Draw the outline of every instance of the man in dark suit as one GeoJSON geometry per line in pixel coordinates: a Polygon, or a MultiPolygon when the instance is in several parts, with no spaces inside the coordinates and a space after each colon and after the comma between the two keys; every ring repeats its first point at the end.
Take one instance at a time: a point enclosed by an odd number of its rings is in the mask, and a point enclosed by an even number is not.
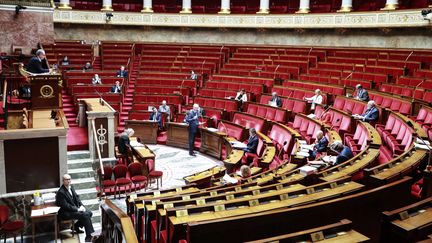
{"type": "Polygon", "coordinates": [[[27,65],[26,70],[31,73],[39,74],[44,73],[49,73],[50,71],[46,65],[46,62],[44,61],[46,57],[45,55],[45,51],[41,49],[40,49],[36,51],[36,56],[31,58],[27,65]]]}
{"type": "Polygon", "coordinates": [[[160,112],[159,113],[156,107],[153,107],[152,109],[152,113],[150,115],[149,119],[150,121],[154,121],[158,122],[158,125],[159,129],[162,129],[162,116],[160,112]]]}
{"type": "Polygon", "coordinates": [[[194,152],[194,145],[196,134],[198,131],[199,121],[199,117],[201,116],[200,112],[200,108],[198,104],[193,104],[193,109],[189,111],[189,112],[185,118],[185,122],[189,125],[188,129],[189,133],[189,155],[194,156],[196,156],[194,152]]]}
{"type": "Polygon", "coordinates": [[[325,137],[323,132],[320,130],[316,132],[316,142],[312,150],[309,151],[309,158],[313,160],[315,159],[319,152],[320,153],[325,152],[327,151],[328,143],[329,143],[327,138],[325,137]]]}
{"type": "Polygon", "coordinates": [[[58,213],[58,217],[63,220],[72,219],[78,220],[74,227],[75,231],[79,233],[83,232],[78,228],[84,227],[86,235],[85,240],[87,242],[92,242],[92,234],[94,231],[91,219],[92,215],[92,212],[86,209],[83,205],[79,197],[71,184],[71,176],[66,173],[63,177],[63,184],[57,192],[56,197],[56,205],[60,207],[60,209],[58,213]]]}
{"type": "Polygon", "coordinates": [[[272,95],[272,97],[270,101],[269,102],[270,105],[273,106],[278,107],[282,107],[282,101],[280,97],[278,96],[276,92],[273,92],[272,95]]]}
{"type": "Polygon", "coordinates": [[[255,154],[257,153],[258,142],[258,137],[256,133],[256,129],[254,128],[250,128],[249,131],[249,135],[250,135],[248,140],[247,147],[243,149],[245,152],[255,154]]]}
{"type": "Polygon", "coordinates": [[[337,165],[342,163],[354,157],[354,156],[351,149],[347,146],[346,146],[339,142],[333,142],[335,143],[331,144],[330,148],[338,154],[336,158],[336,161],[331,165],[337,165]]]}
{"type": "Polygon", "coordinates": [[[122,93],[121,88],[120,82],[118,81],[116,81],[115,84],[111,89],[111,93],[122,93]]]}
{"type": "Polygon", "coordinates": [[[360,115],[354,115],[354,117],[366,122],[377,122],[379,117],[379,111],[376,106],[375,102],[372,100],[368,102],[367,107],[367,108],[364,114],[360,115]]]}
{"type": "Polygon", "coordinates": [[[365,102],[369,101],[369,96],[367,90],[363,88],[360,84],[357,84],[356,87],[357,94],[355,98],[362,101],[367,101],[365,102]]]}
{"type": "Polygon", "coordinates": [[[119,71],[117,71],[116,75],[118,76],[116,77],[128,78],[128,71],[124,69],[126,68],[123,66],[121,66],[119,71]]]}

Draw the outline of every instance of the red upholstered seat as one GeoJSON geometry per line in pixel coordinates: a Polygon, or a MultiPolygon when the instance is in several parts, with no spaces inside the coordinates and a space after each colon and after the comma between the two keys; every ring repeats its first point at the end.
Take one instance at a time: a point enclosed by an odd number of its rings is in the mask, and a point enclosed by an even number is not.
{"type": "Polygon", "coordinates": [[[132,162],[128,167],[129,175],[133,184],[136,186],[134,188],[136,192],[136,190],[138,186],[142,185],[145,187],[147,184],[147,177],[143,175],[143,166],[141,163],[137,162],[132,162]]]}
{"type": "Polygon", "coordinates": [[[11,221],[13,222],[8,222],[2,225],[1,226],[1,230],[9,232],[13,232],[22,229],[24,225],[24,222],[22,221],[11,221]]]}
{"type": "Polygon", "coordinates": [[[132,183],[130,179],[126,178],[127,173],[128,169],[125,165],[121,164],[119,164],[114,167],[113,171],[116,184],[115,191],[115,198],[118,191],[120,197],[121,191],[120,192],[121,187],[124,187],[125,193],[127,188],[129,185],[129,191],[131,191],[131,185],[132,183]]]}
{"type": "Polygon", "coordinates": [[[151,171],[149,174],[150,177],[158,177],[163,175],[163,172],[161,171],[151,171]]]}
{"type": "Polygon", "coordinates": [[[9,221],[9,210],[8,206],[0,205],[0,235],[4,235],[5,237],[5,242],[8,235],[12,234],[14,238],[14,242],[16,242],[16,235],[20,233],[21,235],[21,242],[23,242],[23,236],[24,222],[20,220],[14,221],[9,221]]]}
{"type": "Polygon", "coordinates": [[[145,161],[149,172],[148,177],[148,184],[150,185],[152,181],[152,179],[155,179],[156,181],[157,189],[159,189],[159,182],[160,180],[160,185],[162,188],[162,182],[163,172],[161,171],[156,171],[155,168],[155,162],[153,159],[149,159],[145,161]]]}

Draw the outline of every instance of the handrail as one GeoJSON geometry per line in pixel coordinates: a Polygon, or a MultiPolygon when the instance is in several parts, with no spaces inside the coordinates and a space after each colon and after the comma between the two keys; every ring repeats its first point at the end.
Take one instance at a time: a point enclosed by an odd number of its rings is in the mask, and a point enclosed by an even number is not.
{"type": "MultiPolygon", "coordinates": [[[[96,131],[95,122],[93,119],[91,123],[94,139],[95,145],[97,152],[100,168],[101,175],[103,179],[104,173],[103,163],[101,158],[101,156],[102,158],[99,146],[97,142],[97,135],[96,131]]],[[[100,178],[99,178],[100,180],[102,179],[100,178]]]]}
{"type": "Polygon", "coordinates": [[[108,199],[105,199],[104,203],[101,204],[102,222],[102,236],[104,242],[111,242],[118,243],[122,242],[129,243],[138,243],[138,241],[133,225],[129,216],[108,199]]]}

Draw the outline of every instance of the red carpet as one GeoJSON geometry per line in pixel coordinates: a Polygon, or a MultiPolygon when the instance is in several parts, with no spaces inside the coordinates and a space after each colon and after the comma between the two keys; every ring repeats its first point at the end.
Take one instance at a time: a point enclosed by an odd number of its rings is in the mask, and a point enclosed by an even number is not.
{"type": "Polygon", "coordinates": [[[70,127],[67,134],[67,150],[69,151],[84,150],[88,150],[88,141],[87,128],[74,127],[70,127]]]}

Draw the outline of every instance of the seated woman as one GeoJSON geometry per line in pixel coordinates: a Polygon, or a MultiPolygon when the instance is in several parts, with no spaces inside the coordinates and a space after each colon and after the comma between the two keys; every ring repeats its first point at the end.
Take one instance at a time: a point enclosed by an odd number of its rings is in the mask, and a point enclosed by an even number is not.
{"type": "Polygon", "coordinates": [[[101,78],[97,75],[99,74],[95,74],[93,78],[92,79],[92,84],[94,85],[98,84],[102,84],[101,78]]]}
{"type": "Polygon", "coordinates": [[[314,93],[315,93],[315,95],[309,98],[305,97],[304,96],[304,100],[309,101],[307,102],[311,103],[311,110],[314,110],[317,103],[318,104],[322,104],[323,100],[323,95],[322,97],[320,89],[316,89],[314,93]]]}

